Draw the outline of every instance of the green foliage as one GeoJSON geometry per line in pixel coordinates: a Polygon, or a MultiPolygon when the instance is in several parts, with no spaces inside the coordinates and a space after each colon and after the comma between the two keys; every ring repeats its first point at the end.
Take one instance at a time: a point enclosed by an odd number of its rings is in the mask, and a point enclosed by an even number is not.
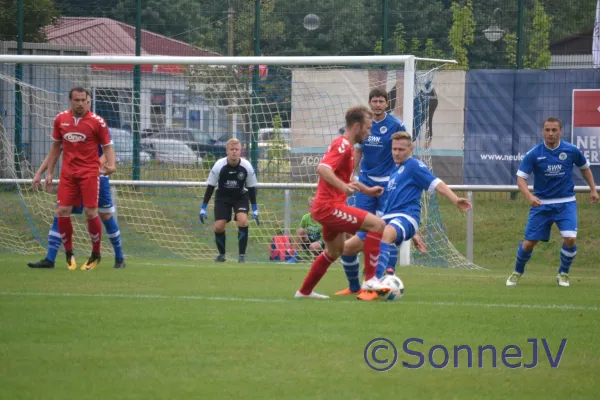
{"type": "Polygon", "coordinates": [[[459,63],[448,67],[452,69],[469,69],[468,48],[474,41],[476,23],[473,14],[473,9],[472,0],[467,0],[465,5],[461,7],[458,2],[453,1],[451,8],[453,17],[453,23],[449,35],[449,39],[452,50],[452,57],[459,63]]]}
{"type": "MultiPolygon", "coordinates": [[[[46,42],[46,36],[43,30],[44,27],[53,23],[59,16],[58,10],[54,6],[52,0],[23,0],[23,42],[46,42]]],[[[0,40],[17,40],[17,0],[3,1],[0,4],[0,40]]]]}
{"type": "Polygon", "coordinates": [[[551,60],[551,56],[549,48],[549,36],[551,24],[551,19],[545,11],[544,7],[539,0],[533,0],[533,28],[530,34],[528,53],[525,58],[524,63],[525,68],[540,69],[544,69],[548,67],[551,60]]]}
{"type": "Polygon", "coordinates": [[[281,118],[277,113],[272,120],[273,134],[262,145],[266,154],[267,163],[264,174],[275,181],[282,181],[279,179],[281,174],[289,174],[289,160],[288,158],[290,149],[289,148],[290,144],[286,142],[285,137],[281,134],[282,124],[281,118]]]}
{"type": "Polygon", "coordinates": [[[506,33],[503,39],[506,45],[506,58],[509,66],[516,67],[516,61],[517,39],[517,35],[514,33],[506,33]]]}

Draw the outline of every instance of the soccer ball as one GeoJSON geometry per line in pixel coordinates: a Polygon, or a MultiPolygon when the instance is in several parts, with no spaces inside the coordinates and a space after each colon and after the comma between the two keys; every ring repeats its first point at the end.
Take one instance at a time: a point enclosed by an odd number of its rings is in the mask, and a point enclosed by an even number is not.
{"type": "Polygon", "coordinates": [[[383,301],[392,301],[400,299],[404,294],[404,284],[398,276],[394,275],[389,275],[383,278],[382,284],[389,286],[391,290],[387,292],[383,292],[379,293],[379,299],[383,301]]]}

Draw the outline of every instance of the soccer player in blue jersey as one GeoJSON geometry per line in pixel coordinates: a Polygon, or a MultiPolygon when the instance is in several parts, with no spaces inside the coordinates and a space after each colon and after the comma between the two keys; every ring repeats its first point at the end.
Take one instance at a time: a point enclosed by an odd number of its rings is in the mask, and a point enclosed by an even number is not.
{"type": "MultiPolygon", "coordinates": [[[[380,246],[380,254],[376,269],[376,278],[382,279],[387,269],[393,274],[393,270],[390,261],[397,257],[398,247],[405,241],[412,239],[415,235],[420,224],[422,191],[426,190],[431,194],[436,192],[450,200],[460,211],[467,211],[471,209],[471,204],[466,198],[460,198],[441,180],[432,174],[422,161],[412,158],[412,153],[414,149],[411,135],[406,132],[398,132],[392,135],[392,149],[393,159],[397,167],[390,177],[384,196],[385,196],[381,217],[386,223],[380,246]]],[[[377,293],[370,291],[360,291],[357,297],[362,300],[377,300],[377,293]]],[[[346,246],[351,245],[350,241],[355,241],[361,236],[358,235],[346,242],[344,252],[346,252],[346,246]]]]}
{"type": "MultiPolygon", "coordinates": [[[[104,175],[100,175],[98,207],[98,213],[100,218],[104,225],[114,250],[115,258],[114,268],[125,268],[126,264],[124,258],[119,227],[113,215],[115,209],[112,200],[110,189],[109,177],[104,175]]],[[[58,231],[58,218],[55,216],[49,232],[47,255],[42,261],[27,263],[30,268],[53,268],[57,255],[62,243],[62,238],[58,231]]],[[[41,180],[42,175],[47,168],[47,161],[47,156],[34,176],[32,183],[34,190],[37,190],[41,180]]],[[[71,257],[71,263],[67,266],[71,270],[75,270],[77,267],[74,257],[71,257]]],[[[83,207],[73,207],[72,214],[83,214],[83,207]]],[[[102,147],[99,145],[99,155],[101,159],[101,164],[104,165],[102,147]]],[[[89,95],[88,97],[88,110],[90,105],[89,95]]]]}
{"type": "MultiPolygon", "coordinates": [[[[373,114],[373,120],[370,134],[363,144],[355,144],[354,168],[358,175],[358,181],[369,187],[380,186],[385,188],[395,167],[394,161],[391,150],[391,137],[395,132],[406,131],[404,124],[399,118],[385,112],[388,105],[388,95],[386,91],[376,87],[369,94],[369,106],[373,114]]],[[[349,282],[351,282],[350,287],[337,292],[336,295],[344,295],[357,293],[360,288],[358,283],[359,267],[358,255],[342,256],[342,265],[349,282]]],[[[354,206],[374,214],[381,209],[383,203],[376,197],[371,197],[361,193],[355,193],[354,206]]]]}
{"type": "Polygon", "coordinates": [[[559,286],[570,287],[568,272],[577,252],[576,240],[577,232],[577,212],[574,188],[573,166],[579,167],[583,177],[591,190],[590,200],[593,204],[599,200],[589,163],[582,152],[574,145],[561,141],[562,123],[558,118],[551,117],[544,121],[542,133],[544,141],[527,152],[517,173],[517,183],[520,191],[531,205],[523,240],[518,247],[514,271],[506,281],[506,286],[516,286],[524,272],[526,263],[530,258],[535,245],[540,241],[549,241],[552,224],[556,223],[563,238],[563,243],[560,253],[560,265],[556,279],[559,286]],[[533,194],[528,190],[527,179],[532,174],[534,175],[533,194]]]}

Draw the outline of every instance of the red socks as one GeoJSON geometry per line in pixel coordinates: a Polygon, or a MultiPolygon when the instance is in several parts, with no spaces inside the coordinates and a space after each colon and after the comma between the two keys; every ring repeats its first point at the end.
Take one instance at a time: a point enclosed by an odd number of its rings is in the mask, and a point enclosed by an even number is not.
{"type": "Polygon", "coordinates": [[[299,291],[305,295],[309,295],[313,290],[325,274],[330,266],[335,260],[330,258],[325,251],[317,257],[313,262],[309,271],[299,291]]]}
{"type": "Polygon", "coordinates": [[[375,274],[379,256],[382,233],[378,232],[368,231],[364,243],[364,259],[365,281],[371,279],[375,274]]]}
{"type": "MultiPolygon", "coordinates": [[[[102,224],[100,219],[98,215],[92,219],[88,219],[88,230],[92,243],[92,252],[98,254],[100,253],[101,242],[102,224]]],[[[59,221],[60,224],[60,218],[59,221]]]]}
{"type": "Polygon", "coordinates": [[[72,244],[73,228],[72,223],[70,217],[58,217],[58,230],[61,236],[64,247],[66,252],[68,253],[72,252],[72,244]]]}

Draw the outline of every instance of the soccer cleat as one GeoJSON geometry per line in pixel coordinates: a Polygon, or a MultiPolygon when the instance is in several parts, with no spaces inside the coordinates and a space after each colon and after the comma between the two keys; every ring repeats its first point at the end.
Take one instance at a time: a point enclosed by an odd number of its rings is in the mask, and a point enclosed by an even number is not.
{"type": "Polygon", "coordinates": [[[568,274],[564,273],[559,273],[556,278],[558,285],[564,287],[568,287],[570,286],[570,282],[568,274]]]}
{"type": "Polygon", "coordinates": [[[387,268],[385,272],[385,275],[391,275],[391,276],[395,275],[395,270],[392,268],[387,268]]]}
{"type": "Polygon", "coordinates": [[[392,289],[388,286],[383,284],[380,280],[375,277],[372,278],[364,282],[361,288],[365,291],[378,291],[387,292],[391,290],[392,289]]]}
{"type": "Polygon", "coordinates": [[[37,262],[29,262],[27,265],[31,268],[54,268],[54,262],[52,262],[45,258],[45,259],[42,260],[37,262]]]}
{"type": "Polygon", "coordinates": [[[85,263],[81,266],[81,270],[89,271],[94,269],[100,262],[101,258],[100,254],[94,253],[92,253],[92,254],[88,259],[86,263],[85,263]]]}
{"type": "Polygon", "coordinates": [[[214,261],[217,262],[224,262],[226,261],[226,257],[225,254],[219,254],[215,259],[214,261]]]}
{"type": "Polygon", "coordinates": [[[513,272],[509,277],[506,282],[506,286],[516,286],[521,276],[521,274],[517,272],[513,272]]]}
{"type": "Polygon", "coordinates": [[[238,263],[245,263],[246,261],[246,259],[245,254],[240,254],[238,258],[238,263]]]}
{"type": "Polygon", "coordinates": [[[72,253],[67,253],[66,256],[66,261],[68,269],[69,270],[76,270],[77,268],[77,266],[75,258],[72,253]]]}
{"type": "Polygon", "coordinates": [[[297,291],[294,297],[297,298],[304,298],[323,299],[327,299],[330,297],[325,295],[324,295],[314,292],[315,291],[312,292],[308,295],[303,294],[299,291],[297,291]]]}
{"type": "Polygon", "coordinates": [[[335,293],[336,296],[349,295],[356,295],[361,293],[363,289],[359,289],[357,292],[353,292],[349,289],[351,288],[346,288],[335,293]]]}
{"type": "Polygon", "coordinates": [[[126,264],[124,259],[116,259],[113,268],[117,269],[121,269],[126,267],[126,264]]]}
{"type": "Polygon", "coordinates": [[[357,295],[357,299],[365,301],[373,301],[378,300],[379,296],[378,296],[377,292],[371,291],[362,291],[357,295]]]}

